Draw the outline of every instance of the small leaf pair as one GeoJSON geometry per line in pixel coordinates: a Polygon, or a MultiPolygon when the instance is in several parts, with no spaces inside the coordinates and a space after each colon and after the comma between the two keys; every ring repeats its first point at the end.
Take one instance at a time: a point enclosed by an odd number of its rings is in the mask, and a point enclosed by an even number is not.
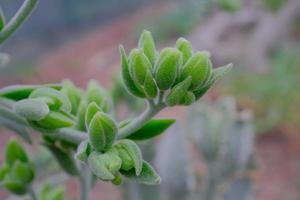
{"type": "Polygon", "coordinates": [[[24,99],[19,101],[14,104],[14,111],[29,121],[33,128],[35,128],[44,132],[50,132],[60,128],[72,126],[74,123],[69,113],[71,112],[72,106],[68,98],[64,94],[57,90],[50,88],[39,88],[31,92],[28,99],[24,99]]]}
{"type": "Polygon", "coordinates": [[[125,85],[128,91],[135,96],[142,98],[147,98],[151,99],[156,97],[158,93],[158,88],[153,76],[153,67],[156,60],[157,54],[152,36],[150,32],[144,31],[141,36],[139,41],[138,48],[131,51],[128,59],[124,49],[121,45],[120,48],[121,60],[122,70],[122,74],[125,85]]]}
{"type": "Polygon", "coordinates": [[[6,147],[5,154],[5,163],[0,169],[0,183],[7,189],[13,193],[18,195],[22,195],[26,193],[27,193],[27,186],[33,181],[34,177],[34,169],[32,163],[30,162],[28,157],[24,149],[17,141],[12,139],[8,143],[6,147]]]}
{"type": "Polygon", "coordinates": [[[88,105],[86,113],[85,120],[89,136],[89,140],[92,146],[96,151],[101,152],[102,152],[109,149],[112,145],[115,139],[118,129],[116,123],[108,114],[104,113],[100,107],[94,102],[93,102],[88,105]]]}

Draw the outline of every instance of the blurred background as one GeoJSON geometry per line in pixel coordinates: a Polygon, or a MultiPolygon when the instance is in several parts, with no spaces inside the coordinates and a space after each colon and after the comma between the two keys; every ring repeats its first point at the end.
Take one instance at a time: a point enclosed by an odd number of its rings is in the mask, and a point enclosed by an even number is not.
{"type": "MultiPolygon", "coordinates": [[[[143,103],[129,96],[123,88],[119,77],[120,65],[118,45],[123,44],[127,51],[136,46],[139,35],[144,28],[151,31],[160,49],[166,45],[174,45],[177,37],[184,37],[191,41],[194,51],[207,50],[211,52],[215,68],[233,61],[234,69],[201,100],[190,108],[178,107],[163,111],[158,117],[174,117],[178,122],[165,134],[150,142],[140,144],[147,160],[154,164],[163,180],[159,187],[143,186],[126,183],[120,187],[101,182],[96,185],[92,192],[92,200],[146,200],[151,199],[166,200],[170,199],[189,200],[199,199],[208,200],[220,199],[231,200],[300,200],[300,55],[300,0],[112,0],[108,1],[100,0],[83,1],[79,0],[53,0],[49,1],[41,0],[33,14],[21,29],[1,47],[0,51],[10,54],[10,63],[0,67],[0,87],[12,84],[36,84],[61,81],[67,77],[81,87],[85,87],[89,79],[95,79],[112,91],[119,118],[130,115],[134,116],[143,109],[143,103]]],[[[69,200],[78,199],[78,184],[76,180],[57,172],[57,164],[45,149],[36,147],[27,149],[34,155],[36,166],[40,169],[39,178],[51,175],[50,182],[64,184],[66,188],[66,195],[69,200]]],[[[22,4],[22,0],[1,0],[0,5],[9,19],[22,4]]],[[[12,133],[4,129],[0,129],[0,152],[2,152],[6,142],[12,133]]],[[[0,189],[0,199],[14,199],[5,191],[0,189]]]]}

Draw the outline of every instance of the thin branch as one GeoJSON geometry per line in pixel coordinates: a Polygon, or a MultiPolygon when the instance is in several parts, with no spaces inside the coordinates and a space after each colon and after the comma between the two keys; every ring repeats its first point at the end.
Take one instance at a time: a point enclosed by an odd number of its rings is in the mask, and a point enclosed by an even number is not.
{"type": "Polygon", "coordinates": [[[38,200],[38,198],[32,186],[29,186],[28,190],[28,194],[31,198],[33,200],[38,200]]]}
{"type": "Polygon", "coordinates": [[[4,28],[0,33],[0,44],[1,44],[11,35],[19,28],[30,15],[37,4],[38,2],[38,0],[25,0],[21,7],[15,15],[4,28]]]}
{"type": "Polygon", "coordinates": [[[148,106],[146,110],[138,117],[131,121],[131,123],[124,127],[120,129],[117,138],[120,139],[125,138],[127,137],[135,131],[142,127],[143,125],[160,111],[165,107],[165,104],[161,103],[156,104],[158,105],[151,106],[153,105],[148,103],[148,106]]]}

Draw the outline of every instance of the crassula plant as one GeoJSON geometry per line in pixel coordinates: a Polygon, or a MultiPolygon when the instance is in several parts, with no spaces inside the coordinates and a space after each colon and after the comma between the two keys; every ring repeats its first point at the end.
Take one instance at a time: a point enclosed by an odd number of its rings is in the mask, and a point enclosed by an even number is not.
{"type": "MultiPolygon", "coordinates": [[[[93,185],[97,180],[109,181],[116,185],[121,184],[124,178],[140,183],[153,185],[161,182],[160,178],[151,165],[143,159],[142,153],[136,141],[149,139],[160,134],[174,123],[174,119],[153,119],[154,116],[164,108],[179,105],[190,105],[202,97],[213,84],[231,68],[231,64],[219,68],[213,69],[209,53],[205,51],[193,52],[190,43],[185,39],[181,38],[177,40],[175,47],[167,47],[160,51],[157,50],[150,32],[144,31],[141,35],[138,46],[127,55],[124,48],[120,46],[121,63],[123,82],[128,92],[137,98],[144,99],[147,107],[137,118],[117,122],[114,113],[114,105],[110,95],[97,81],[91,80],[85,90],[78,88],[69,80],[65,80],[60,83],[41,85],[18,85],[10,86],[0,89],[0,125],[13,130],[30,143],[31,138],[27,130],[32,129],[40,133],[40,143],[50,150],[64,171],[73,176],[79,177],[81,185],[81,199],[86,200],[93,185]]],[[[29,193],[34,200],[36,196],[31,188],[35,171],[24,150],[16,141],[12,140],[8,145],[6,152],[6,160],[1,169],[1,185],[13,193],[21,195],[29,193]]],[[[25,19],[24,10],[28,12],[34,5],[36,1],[26,0],[19,13],[25,19]]],[[[0,33],[0,39],[8,36],[7,29],[19,24],[10,22],[6,25],[3,20],[3,27],[0,33]]],[[[11,20],[20,20],[17,16],[11,20]]]]}

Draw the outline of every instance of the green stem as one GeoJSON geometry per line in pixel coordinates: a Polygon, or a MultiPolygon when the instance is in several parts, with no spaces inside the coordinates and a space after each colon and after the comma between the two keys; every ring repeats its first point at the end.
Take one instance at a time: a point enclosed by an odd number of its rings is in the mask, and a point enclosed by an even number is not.
{"type": "Polygon", "coordinates": [[[89,194],[91,187],[92,176],[91,172],[87,166],[87,165],[82,164],[80,176],[80,190],[81,200],[88,200],[89,198],[89,194]]]}
{"type": "Polygon", "coordinates": [[[32,200],[38,200],[37,196],[32,186],[29,186],[28,189],[28,193],[32,200]]]}
{"type": "Polygon", "coordinates": [[[38,1],[39,0],[25,0],[21,7],[11,20],[9,22],[0,33],[0,44],[1,44],[11,35],[19,28],[30,15],[35,7],[38,1]]]}
{"type": "Polygon", "coordinates": [[[160,111],[165,107],[165,104],[164,104],[160,102],[159,103],[155,105],[148,103],[147,109],[138,117],[131,121],[131,123],[124,127],[120,129],[117,138],[120,139],[125,138],[127,137],[135,131],[142,127],[143,125],[160,111]]]}

